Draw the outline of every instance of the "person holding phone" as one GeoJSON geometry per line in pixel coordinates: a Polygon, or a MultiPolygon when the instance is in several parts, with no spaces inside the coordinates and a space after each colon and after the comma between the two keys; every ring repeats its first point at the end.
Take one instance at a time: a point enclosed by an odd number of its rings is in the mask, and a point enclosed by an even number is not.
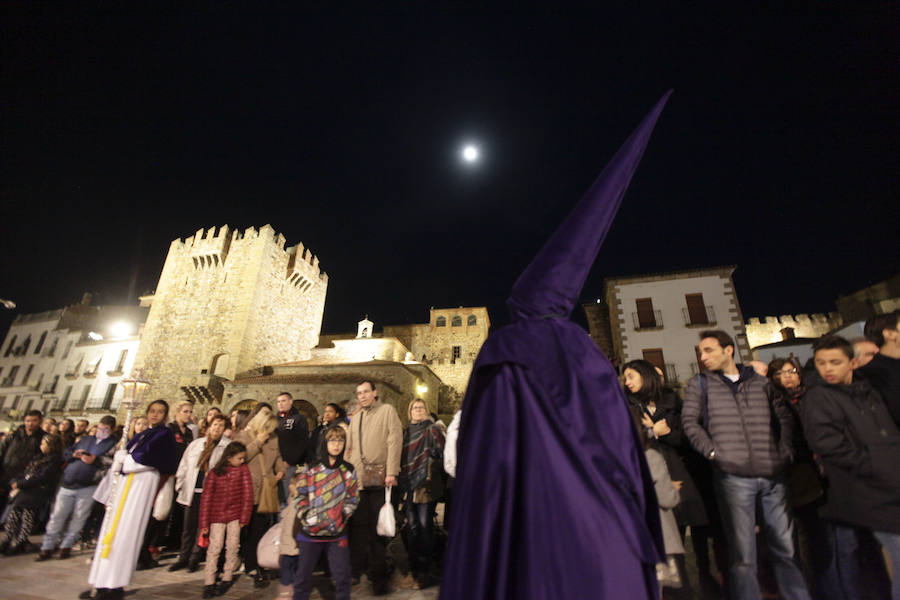
{"type": "Polygon", "coordinates": [[[104,416],[99,422],[95,436],[86,436],[63,452],[63,461],[66,465],[62,482],[56,497],[37,560],[42,561],[49,559],[59,545],[59,558],[69,558],[73,547],[92,509],[94,492],[112,463],[117,439],[111,435],[116,426],[116,419],[112,416],[104,416]]]}

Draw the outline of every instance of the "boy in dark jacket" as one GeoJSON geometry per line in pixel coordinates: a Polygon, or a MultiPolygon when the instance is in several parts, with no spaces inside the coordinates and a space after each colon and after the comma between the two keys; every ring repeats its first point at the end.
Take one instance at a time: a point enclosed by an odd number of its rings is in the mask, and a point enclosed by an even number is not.
{"type": "Polygon", "coordinates": [[[887,550],[893,565],[894,578],[892,593],[893,600],[900,600],[900,466],[900,434],[886,406],[876,391],[863,379],[855,378],[852,366],[853,350],[849,342],[838,336],[823,336],[813,346],[816,367],[822,381],[808,391],[801,412],[804,431],[810,447],[823,461],[829,483],[828,499],[822,515],[834,521],[837,550],[837,566],[846,597],[861,597],[856,545],[857,529],[870,530],[887,550]]]}
{"type": "Polygon", "coordinates": [[[349,547],[346,527],[350,517],[356,509],[359,501],[357,477],[352,466],[343,460],[343,453],[346,442],[346,433],[341,426],[333,426],[325,431],[318,460],[300,475],[293,502],[297,509],[295,525],[299,554],[294,584],[294,600],[306,600],[310,593],[311,575],[320,555],[324,550],[336,587],[336,600],[350,600],[351,577],[349,547]]]}

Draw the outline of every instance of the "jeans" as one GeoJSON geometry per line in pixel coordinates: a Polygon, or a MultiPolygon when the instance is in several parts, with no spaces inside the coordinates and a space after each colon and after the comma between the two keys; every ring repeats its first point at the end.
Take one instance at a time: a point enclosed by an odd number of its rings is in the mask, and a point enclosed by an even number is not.
{"type": "Polygon", "coordinates": [[[757,578],[756,542],[755,530],[757,501],[761,506],[765,535],[781,597],[787,600],[811,600],[802,574],[795,560],[793,537],[793,526],[785,481],[780,478],[759,478],[735,476],[716,469],[714,473],[714,485],[730,554],[729,582],[732,600],[759,600],[761,595],[757,578]]]}
{"type": "Polygon", "coordinates": [[[78,538],[80,532],[90,514],[93,507],[93,496],[96,486],[89,486],[84,488],[74,489],[60,487],[52,511],[41,546],[41,551],[51,551],[55,549],[62,534],[62,542],[58,545],[64,549],[73,547],[78,538]]]}
{"type": "Polygon", "coordinates": [[[892,567],[892,578],[891,594],[892,600],[900,600],[900,534],[876,531],[874,535],[883,546],[889,555],[892,567]]]}
{"type": "Polygon", "coordinates": [[[890,594],[890,582],[884,564],[880,548],[869,530],[834,521],[829,521],[833,535],[833,553],[834,557],[831,593],[826,597],[837,600],[860,600],[870,598],[887,598],[890,594]]]}
{"type": "Polygon", "coordinates": [[[415,503],[408,501],[406,505],[406,515],[408,527],[408,550],[410,570],[414,576],[419,577],[427,575],[433,552],[434,543],[433,528],[433,519],[434,503],[415,503]]]}
{"type": "Polygon", "coordinates": [[[284,586],[293,586],[297,566],[298,556],[294,555],[279,554],[279,565],[280,583],[284,586]]]}
{"type": "Polygon", "coordinates": [[[305,600],[309,598],[311,589],[311,579],[312,573],[321,553],[325,551],[330,570],[335,582],[335,600],[350,600],[351,582],[350,553],[347,537],[329,542],[312,542],[298,541],[299,554],[297,558],[297,567],[294,579],[294,600],[305,600]]]}
{"type": "Polygon", "coordinates": [[[280,481],[280,490],[279,497],[280,511],[283,511],[287,505],[287,503],[290,499],[290,484],[297,470],[297,465],[290,465],[285,470],[285,476],[280,481]]]}

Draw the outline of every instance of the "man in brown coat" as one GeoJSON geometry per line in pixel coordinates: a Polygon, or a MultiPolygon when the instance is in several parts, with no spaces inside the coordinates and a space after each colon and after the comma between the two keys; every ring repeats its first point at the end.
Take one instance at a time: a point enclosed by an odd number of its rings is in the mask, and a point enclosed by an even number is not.
{"type": "Polygon", "coordinates": [[[385,486],[395,486],[400,469],[402,445],[402,425],[394,407],[378,401],[376,386],[371,380],[364,380],[357,385],[356,392],[360,409],[351,419],[348,443],[345,458],[354,466],[361,488],[359,506],[350,521],[350,543],[352,576],[354,583],[358,582],[365,567],[375,595],[387,593],[390,570],[386,561],[386,549],[388,540],[379,536],[376,531],[378,514],[384,502],[385,486]]]}

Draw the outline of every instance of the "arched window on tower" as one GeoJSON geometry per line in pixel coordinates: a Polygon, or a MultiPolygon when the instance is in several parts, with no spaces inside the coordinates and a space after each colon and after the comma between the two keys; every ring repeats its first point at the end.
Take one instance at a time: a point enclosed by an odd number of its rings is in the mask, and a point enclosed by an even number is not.
{"type": "Polygon", "coordinates": [[[473,326],[477,324],[477,317],[474,315],[469,315],[467,319],[467,325],[469,326],[473,326]]]}
{"type": "Polygon", "coordinates": [[[462,319],[459,315],[452,317],[452,319],[451,323],[452,327],[457,327],[462,326],[462,319]]]}
{"type": "Polygon", "coordinates": [[[442,316],[438,316],[436,320],[436,327],[445,327],[446,325],[446,317],[442,316]]]}

